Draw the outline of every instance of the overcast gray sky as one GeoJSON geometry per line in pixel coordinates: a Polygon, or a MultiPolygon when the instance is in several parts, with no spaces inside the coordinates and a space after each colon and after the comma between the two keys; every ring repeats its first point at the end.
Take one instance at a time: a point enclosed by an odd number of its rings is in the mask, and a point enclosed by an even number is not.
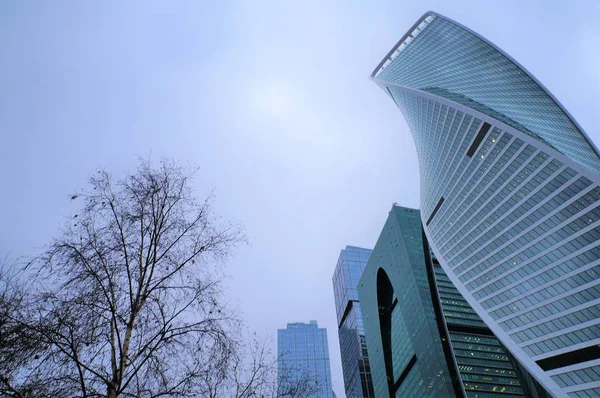
{"type": "Polygon", "coordinates": [[[230,302],[240,307],[250,328],[273,335],[288,322],[315,320],[328,330],[334,391],[344,397],[331,277],[340,251],[346,244],[373,247],[393,202],[417,208],[419,195],[418,167],[412,139],[401,114],[389,98],[368,79],[371,71],[407,30],[427,9],[436,11],[470,27],[503,49],[535,75],[569,110],[595,142],[600,145],[600,1],[326,1],[146,1],[142,2],[18,1],[0,1],[0,258],[34,254],[56,234],[73,210],[68,194],[85,186],[87,177],[100,166],[119,174],[134,169],[138,155],[167,156],[200,166],[197,193],[205,193],[212,184],[217,187],[217,212],[245,223],[252,245],[239,251],[227,266],[230,302]]]}

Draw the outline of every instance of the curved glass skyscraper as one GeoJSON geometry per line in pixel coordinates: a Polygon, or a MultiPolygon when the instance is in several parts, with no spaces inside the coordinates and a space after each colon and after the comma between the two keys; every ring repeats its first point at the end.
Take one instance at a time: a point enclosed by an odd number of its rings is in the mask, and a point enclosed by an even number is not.
{"type": "Polygon", "coordinates": [[[513,59],[482,37],[457,23],[430,11],[418,21],[375,69],[371,77],[394,101],[405,116],[416,144],[420,170],[422,223],[430,244],[447,275],[496,335],[527,370],[549,391],[557,397],[600,397],[600,159],[598,151],[576,122],[553,96],[531,75],[513,59]]]}

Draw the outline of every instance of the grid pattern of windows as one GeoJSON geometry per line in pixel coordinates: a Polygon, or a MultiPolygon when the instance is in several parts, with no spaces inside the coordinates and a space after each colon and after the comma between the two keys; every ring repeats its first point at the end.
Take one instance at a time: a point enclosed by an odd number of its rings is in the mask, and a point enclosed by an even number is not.
{"type": "Polygon", "coordinates": [[[316,321],[310,321],[310,323],[288,323],[286,329],[278,329],[277,339],[278,365],[278,384],[280,391],[286,391],[285,386],[298,381],[308,380],[315,383],[318,391],[313,396],[317,398],[333,398],[330,364],[326,329],[319,328],[316,321]]]}
{"type": "Polygon", "coordinates": [[[559,373],[555,373],[552,377],[561,387],[572,388],[579,385],[584,385],[590,383],[598,383],[600,380],[600,361],[594,361],[594,366],[588,367],[582,370],[576,369],[569,370],[559,373]]]}
{"type": "Polygon", "coordinates": [[[569,395],[572,397],[581,398],[597,398],[600,394],[600,388],[590,388],[592,389],[588,389],[571,392],[569,395]]]}
{"type": "Polygon", "coordinates": [[[360,304],[356,287],[369,258],[372,250],[350,246],[347,246],[340,254],[333,277],[333,284],[338,324],[338,331],[343,371],[345,392],[347,397],[374,397],[373,385],[368,357],[360,304]]]}
{"type": "MultiPolygon", "coordinates": [[[[404,115],[413,135],[420,165],[422,219],[437,256],[462,293],[477,302],[490,327],[503,336],[515,356],[544,361],[600,342],[600,186],[600,158],[583,133],[546,91],[508,57],[480,37],[446,18],[435,15],[419,32],[376,76],[375,81],[387,90],[404,115]]],[[[545,385],[561,395],[591,388],[582,381],[592,361],[584,362],[568,376],[579,386],[565,387],[535,365],[528,369],[545,385]]],[[[473,319],[454,305],[446,303],[449,315],[459,314],[464,323],[474,323],[473,319]]]]}

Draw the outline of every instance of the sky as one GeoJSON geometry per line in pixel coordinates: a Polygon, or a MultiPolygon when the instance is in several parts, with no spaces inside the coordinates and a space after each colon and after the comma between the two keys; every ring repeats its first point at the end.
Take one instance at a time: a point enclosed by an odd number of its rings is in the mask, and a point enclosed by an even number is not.
{"type": "Polygon", "coordinates": [[[349,245],[373,248],[393,203],[416,208],[419,203],[418,165],[412,138],[399,109],[368,77],[378,63],[420,16],[430,9],[451,18],[476,31],[508,53],[542,82],[562,103],[598,146],[600,137],[600,2],[568,0],[446,1],[344,1],[312,0],[87,2],[57,1],[1,1],[0,9],[0,259],[34,255],[54,237],[74,210],[69,194],[86,186],[87,179],[97,168],[105,168],[118,176],[134,170],[139,156],[158,160],[164,156],[201,167],[194,186],[199,197],[216,187],[216,213],[244,224],[250,241],[226,264],[228,301],[239,310],[250,329],[275,338],[277,329],[289,322],[317,320],[320,327],[327,327],[334,389],[338,397],[344,396],[331,276],[341,249],[349,245]]]}

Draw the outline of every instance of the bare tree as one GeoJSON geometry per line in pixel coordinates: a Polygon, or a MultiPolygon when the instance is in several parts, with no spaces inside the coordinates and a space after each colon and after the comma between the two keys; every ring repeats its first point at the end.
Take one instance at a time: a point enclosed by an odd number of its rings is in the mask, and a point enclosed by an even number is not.
{"type": "Polygon", "coordinates": [[[29,330],[15,319],[22,319],[25,299],[25,291],[20,282],[10,271],[4,263],[0,263],[0,396],[20,397],[25,388],[24,383],[19,380],[18,375],[21,363],[29,362],[39,348],[36,339],[31,334],[29,330]]]}
{"type": "Polygon", "coordinates": [[[195,200],[191,186],[192,173],[166,159],[156,167],[142,160],[136,172],[116,182],[108,172],[100,171],[90,179],[90,190],[72,196],[71,200],[82,200],[81,211],[74,216],[58,239],[54,240],[43,254],[29,263],[20,274],[0,267],[0,395],[19,398],[94,397],[231,397],[240,398],[263,397],[306,397],[315,391],[314,383],[305,378],[287,386],[285,391],[277,387],[277,363],[269,350],[269,343],[254,336],[249,341],[239,337],[241,324],[227,304],[223,295],[221,263],[245,237],[243,229],[234,223],[219,221],[213,210],[214,197],[211,193],[202,201],[195,200]]]}
{"type": "Polygon", "coordinates": [[[148,162],[142,161],[136,173],[115,182],[108,172],[100,171],[90,179],[91,191],[74,195],[71,199],[84,199],[83,207],[61,236],[52,243],[44,255],[31,264],[38,278],[35,308],[29,308],[29,316],[36,315],[35,322],[27,322],[30,330],[36,333],[44,347],[42,370],[46,380],[51,380],[54,392],[59,391],[64,396],[94,397],[98,396],[119,397],[196,396],[201,379],[213,361],[226,359],[235,349],[236,341],[228,333],[237,327],[237,321],[223,303],[220,272],[216,264],[229,255],[233,248],[244,240],[243,230],[235,224],[217,221],[213,211],[213,194],[200,202],[195,199],[191,187],[191,173],[165,159],[156,169],[148,162]]]}

